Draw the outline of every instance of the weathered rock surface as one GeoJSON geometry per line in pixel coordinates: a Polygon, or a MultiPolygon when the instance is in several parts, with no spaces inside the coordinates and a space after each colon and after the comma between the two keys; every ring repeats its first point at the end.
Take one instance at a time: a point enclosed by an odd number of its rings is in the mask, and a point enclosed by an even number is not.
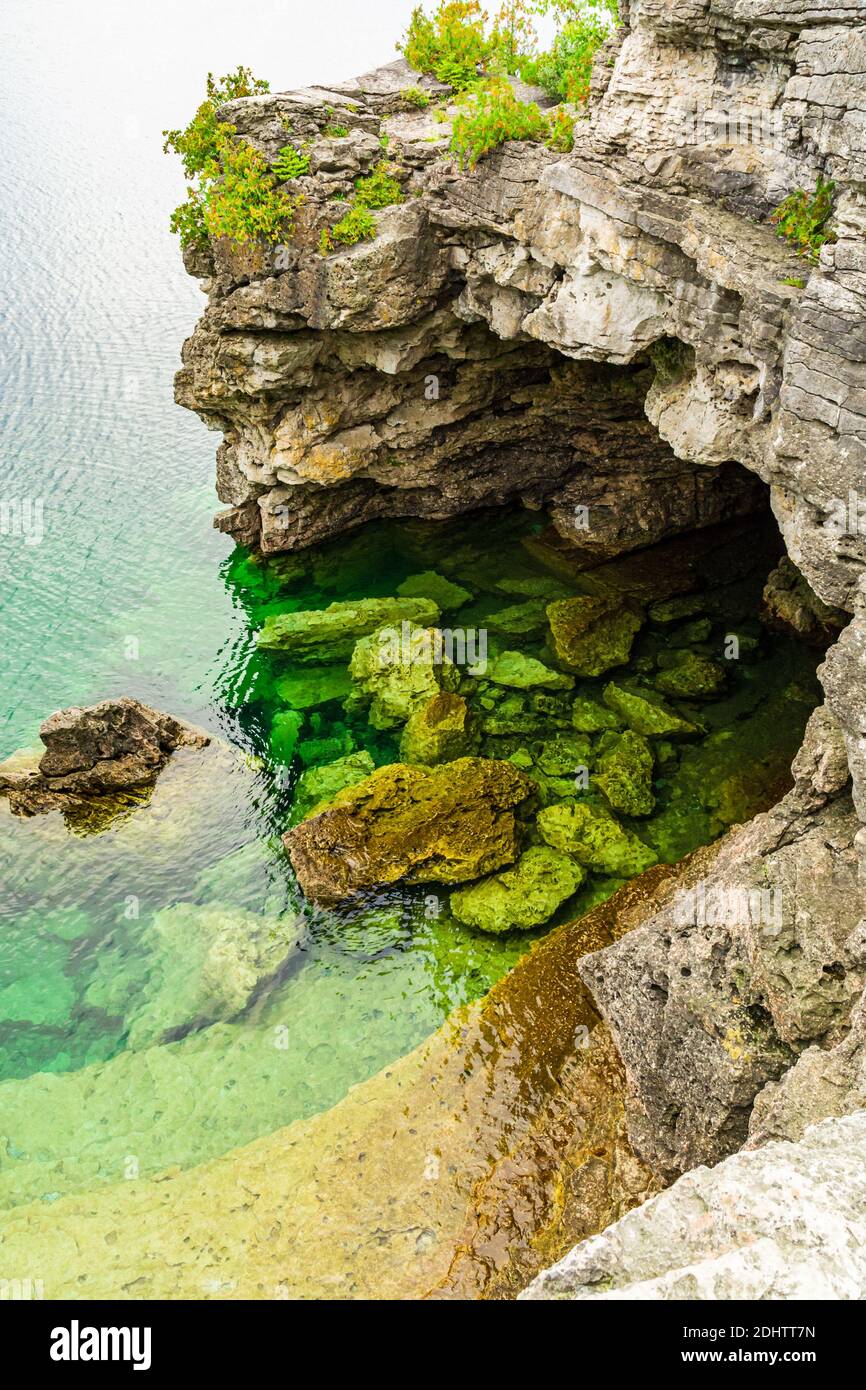
{"type": "Polygon", "coordinates": [[[850,1117],[828,1120],[809,1129],[799,1143],[774,1142],[755,1152],[737,1154],[711,1169],[702,1168],[679,1179],[671,1188],[575,1249],[533,1281],[520,1299],[695,1300],[863,1299],[866,1295],[866,1193],[861,1177],[866,1159],[866,1111],[850,1117]]]}
{"type": "Polygon", "coordinates": [[[338,793],[328,807],[285,834],[284,841],[305,896],[317,903],[336,903],[364,889],[399,882],[456,884],[484,876],[514,862],[520,853],[519,815],[525,813],[535,793],[534,783],[510,763],[477,758],[462,758],[430,769],[398,763],[380,768],[363,781],[338,793]]]}
{"type": "Polygon", "coordinates": [[[73,707],[53,714],[42,725],[39,733],[46,751],[29,765],[16,758],[0,767],[0,794],[6,795],[15,814],[28,815],[60,808],[73,811],[77,804],[95,798],[110,798],[128,790],[142,789],[152,785],[173,752],[180,747],[203,748],[210,742],[207,734],[135,700],[126,697],[108,700],[88,708],[73,707]]]}
{"type": "Polygon", "coordinates": [[[776,808],[695,855],[684,868],[676,893],[654,917],[613,947],[582,962],[582,973],[612,1031],[626,1066],[631,1093],[630,1131],[637,1150],[661,1173],[670,1177],[702,1163],[716,1163],[745,1142],[753,1101],[767,1082],[778,1080],[807,1046],[839,1037],[866,981],[857,844],[859,821],[844,790],[847,774],[839,732],[823,709],[812,716],[804,748],[794,765],[796,786],[776,808]]]}

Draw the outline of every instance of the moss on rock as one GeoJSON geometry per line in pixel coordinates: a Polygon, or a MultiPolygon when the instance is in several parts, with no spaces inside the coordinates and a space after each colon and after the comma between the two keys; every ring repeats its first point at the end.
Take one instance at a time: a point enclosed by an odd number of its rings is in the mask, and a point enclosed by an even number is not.
{"type": "Polygon", "coordinates": [[[514,866],[451,895],[451,910],[457,920],[468,926],[491,933],[533,929],[549,921],[560,905],[577,890],[584,878],[584,871],[572,858],[546,845],[532,847],[525,852],[514,866]]]}
{"type": "Polygon", "coordinates": [[[485,674],[487,680],[495,684],[525,690],[541,688],[551,690],[570,690],[575,682],[571,676],[553,670],[535,658],[516,651],[503,651],[494,661],[485,674]]]}
{"type": "Polygon", "coordinates": [[[437,623],[440,613],[438,605],[430,598],[369,598],[332,603],[326,609],[289,612],[268,616],[258,635],[257,643],[261,648],[275,649],[289,653],[299,662],[330,663],[350,657],[357,641],[383,627],[393,625],[399,631],[401,623],[406,622],[427,626],[437,623]]]}
{"type": "Polygon", "coordinates": [[[431,769],[399,763],[380,768],[363,781],[338,793],[329,807],[289,831],[283,838],[303,891],[310,900],[324,904],[339,902],[364,889],[396,883],[462,883],[485,875],[515,861],[520,851],[520,816],[527,815],[536,793],[533,782],[510,763],[476,758],[462,758],[431,769]]]}
{"type": "Polygon", "coordinates": [[[359,640],[354,649],[349,668],[355,688],[346,703],[346,711],[353,712],[369,707],[369,723],[379,730],[394,728],[407,721],[414,711],[442,690],[456,691],[460,682],[459,671],[440,648],[441,637],[436,629],[420,628],[410,623],[405,625],[401,640],[395,641],[393,629],[385,627],[359,640]]]}
{"type": "Polygon", "coordinates": [[[673,659],[655,677],[654,684],[659,691],[670,696],[683,698],[710,699],[717,695],[725,684],[726,672],[720,664],[689,650],[672,654],[673,659]]]}
{"type": "Polygon", "coordinates": [[[624,689],[611,682],[605,688],[603,695],[604,702],[633,732],[649,737],[691,737],[700,733],[698,727],[681,718],[661,704],[657,704],[639,694],[624,689]]]}
{"type": "Polygon", "coordinates": [[[627,729],[612,741],[599,758],[593,779],[614,809],[631,816],[649,815],[653,809],[652,777],[654,762],[652,750],[645,737],[627,729]]]}
{"type": "Polygon", "coordinates": [[[605,808],[584,802],[574,802],[546,807],[539,814],[537,823],[540,833],[547,844],[574,857],[589,868],[609,875],[629,877],[640,873],[657,862],[657,854],[636,835],[625,827],[605,808]]]}
{"type": "Polygon", "coordinates": [[[599,595],[583,595],[572,598],[557,600],[548,605],[547,612],[556,659],[568,670],[585,677],[595,677],[614,667],[627,664],[634,638],[644,623],[644,611],[636,604],[619,596],[599,595]]]}
{"type": "Polygon", "coordinates": [[[469,754],[476,750],[478,738],[466,700],[458,694],[443,691],[431,697],[411,714],[401,737],[400,756],[404,762],[431,765],[447,762],[469,754]]]}

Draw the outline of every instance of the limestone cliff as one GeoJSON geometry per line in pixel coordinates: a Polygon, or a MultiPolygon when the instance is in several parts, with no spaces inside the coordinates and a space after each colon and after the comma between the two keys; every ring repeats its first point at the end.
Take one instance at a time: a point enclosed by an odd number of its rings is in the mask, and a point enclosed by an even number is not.
{"type": "Polygon", "coordinates": [[[557,528],[591,562],[755,507],[766,488],[790,555],[820,599],[851,618],[822,668],[827,704],[813,722],[793,793],[773,813],[721,847],[708,880],[781,893],[780,929],[769,937],[749,919],[712,927],[658,917],[584,965],[584,974],[619,1045],[632,1089],[632,1132],[643,1155],[668,1176],[742,1145],[756,1092],[779,1078],[804,1049],[839,1044],[864,981],[860,871],[866,811],[866,554],[858,498],[866,455],[866,0],[621,0],[624,25],[597,62],[588,119],[579,123],[570,155],[533,144],[508,144],[465,172],[448,155],[449,124],[400,100],[401,88],[433,84],[397,63],[342,86],[245,98],[222,109],[241,135],[273,159],[285,140],[286,123],[309,144],[310,173],[295,182],[304,196],[291,242],[277,247],[216,243],[186,259],[208,293],[208,306],[185,350],[176,396],[225,437],[217,455],[221,529],[268,552],[298,548],[384,515],[443,517],[512,499],[549,508],[557,528]],[[404,201],[378,212],[376,239],[323,256],[320,231],[336,222],[356,177],[374,167],[384,138],[403,179],[404,201]],[[811,265],[778,238],[769,215],[794,187],[813,188],[819,175],[836,183],[835,238],[811,265]]]}

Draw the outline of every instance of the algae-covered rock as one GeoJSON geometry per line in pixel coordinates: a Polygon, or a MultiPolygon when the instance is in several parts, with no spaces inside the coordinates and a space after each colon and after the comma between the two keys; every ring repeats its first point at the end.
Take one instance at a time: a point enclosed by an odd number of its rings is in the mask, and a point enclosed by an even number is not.
{"type": "Polygon", "coordinates": [[[402,623],[407,622],[427,626],[436,623],[439,617],[439,606],[429,598],[369,598],[333,603],[323,610],[289,612],[268,617],[257,638],[258,646],[288,652],[301,663],[333,663],[350,657],[357,641],[385,626],[392,625],[399,631],[402,623]]]}
{"type": "Polygon", "coordinates": [[[543,631],[546,626],[546,614],[547,600],[540,597],[503,608],[489,615],[485,620],[485,625],[493,631],[514,636],[526,635],[543,631]]]}
{"type": "Polygon", "coordinates": [[[329,807],[289,831],[283,839],[303,891],[310,900],[323,904],[338,902],[365,889],[393,883],[459,883],[483,876],[515,861],[520,851],[519,815],[527,813],[535,791],[532,781],[510,763],[474,758],[462,758],[431,769],[399,763],[380,768],[362,782],[338,793],[329,807]]]}
{"type": "Polygon", "coordinates": [[[287,710],[276,713],[272,721],[269,742],[271,754],[276,761],[286,766],[292,761],[304,722],[304,715],[298,710],[287,710]]]}
{"type": "Polygon", "coordinates": [[[296,751],[301,762],[307,767],[329,764],[352,753],[356,746],[355,740],[350,730],[344,725],[334,725],[330,734],[306,738],[298,742],[296,751]]]}
{"type": "Polygon", "coordinates": [[[432,765],[449,761],[471,754],[477,746],[478,736],[474,729],[470,710],[466,700],[458,694],[442,691],[430,698],[412,713],[403,731],[400,746],[400,756],[404,762],[432,765]]]}
{"type": "Polygon", "coordinates": [[[548,605],[547,614],[556,658],[567,669],[585,677],[594,677],[628,661],[634,637],[644,623],[644,611],[636,604],[620,596],[604,595],[583,595],[572,598],[557,600],[548,605]]]}
{"type": "Polygon", "coordinates": [[[497,656],[486,672],[486,679],[494,684],[519,689],[529,689],[568,690],[573,687],[574,682],[572,677],[547,667],[541,661],[516,651],[505,651],[497,656]]]}
{"type": "Polygon", "coordinates": [[[306,818],[331,801],[343,789],[361,782],[374,771],[374,762],[368,751],[360,750],[327,764],[310,767],[300,777],[294,792],[293,806],[290,819],[292,824],[306,818]]]}
{"type": "Polygon", "coordinates": [[[438,630],[406,624],[400,640],[394,641],[393,628],[382,628],[357,642],[348,668],[355,687],[344,708],[350,713],[369,705],[369,722],[377,729],[390,729],[406,722],[415,710],[442,690],[455,691],[460,683],[460,673],[443,648],[438,630]]]}
{"type": "Polygon", "coordinates": [[[593,779],[614,809],[631,816],[650,815],[654,805],[652,789],[653,753],[645,737],[627,729],[600,756],[593,779]]]}
{"type": "Polygon", "coordinates": [[[656,704],[640,695],[622,688],[611,682],[605,688],[603,695],[604,703],[621,718],[632,731],[648,737],[688,737],[697,735],[700,731],[696,726],[681,718],[660,704],[656,704]]]}
{"type": "Polygon", "coordinates": [[[572,705],[572,724],[578,732],[590,734],[613,730],[619,730],[622,726],[622,722],[615,712],[590,697],[578,696],[572,705]]]}
{"type": "Polygon", "coordinates": [[[655,676],[654,683],[659,691],[670,696],[684,698],[708,699],[718,694],[725,684],[726,674],[724,668],[717,663],[692,651],[682,651],[672,655],[673,659],[655,676]]]}
{"type": "Polygon", "coordinates": [[[544,742],[538,752],[536,762],[542,773],[552,777],[575,777],[579,770],[589,766],[592,751],[590,739],[586,735],[566,733],[544,742]]]}
{"type": "Polygon", "coordinates": [[[240,909],[221,905],[200,906],[184,903],[159,911],[152,921],[147,939],[149,967],[143,989],[127,1019],[129,1047],[136,1051],[168,1037],[215,1020],[231,1018],[247,1006],[259,985],[276,970],[296,946],[299,932],[295,916],[278,919],[264,918],[240,909]]]}
{"type": "Polygon", "coordinates": [[[334,700],[342,700],[351,690],[351,681],[346,665],[334,664],[290,673],[277,680],[275,688],[279,699],[293,710],[305,710],[315,708],[334,700]]]}
{"type": "Polygon", "coordinates": [[[609,875],[629,877],[640,873],[657,862],[656,853],[605,809],[585,802],[574,802],[546,807],[539,813],[537,822],[539,830],[546,843],[556,849],[573,856],[581,863],[592,869],[609,875]]]}
{"type": "Polygon", "coordinates": [[[442,612],[456,610],[468,603],[473,596],[470,591],[433,571],[426,571],[409,577],[398,586],[397,593],[400,597],[415,598],[424,598],[432,600],[442,612]]]}
{"type": "Polygon", "coordinates": [[[541,926],[551,918],[559,906],[576,891],[585,876],[582,868],[570,857],[548,846],[536,846],[527,850],[514,866],[467,888],[452,894],[450,904],[453,915],[465,925],[490,933],[532,929],[541,926]]]}

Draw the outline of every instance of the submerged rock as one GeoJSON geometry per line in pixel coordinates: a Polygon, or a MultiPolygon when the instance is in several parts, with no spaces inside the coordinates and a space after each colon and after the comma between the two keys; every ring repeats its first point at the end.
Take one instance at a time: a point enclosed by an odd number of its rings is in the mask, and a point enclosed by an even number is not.
{"type": "Polygon", "coordinates": [[[300,934],[296,918],[270,919],[237,908],[215,904],[204,906],[182,903],[156,913],[146,938],[149,960],[142,987],[136,991],[134,1007],[126,1019],[129,1047],[135,1051],[217,1020],[230,1019],[245,1008],[262,982],[272,975],[294,949],[300,934]]]}
{"type": "Polygon", "coordinates": [[[584,878],[584,870],[570,857],[548,846],[536,846],[527,850],[514,866],[467,888],[452,894],[450,904],[453,915],[463,924],[490,933],[532,929],[548,922],[561,904],[577,890],[584,878]]]}
{"type": "Polygon", "coordinates": [[[428,699],[411,714],[401,737],[400,756],[404,762],[431,765],[447,762],[470,754],[477,749],[478,736],[474,728],[470,709],[465,699],[457,694],[443,691],[428,699]]]}
{"type": "Polygon", "coordinates": [[[433,571],[426,571],[410,576],[397,587],[397,594],[402,597],[415,598],[425,598],[433,601],[443,613],[458,609],[470,601],[473,597],[469,590],[433,571]]]}
{"type": "Polygon", "coordinates": [[[574,856],[581,864],[609,875],[630,877],[640,873],[657,862],[657,854],[604,808],[582,802],[547,806],[538,815],[538,828],[545,841],[556,849],[574,856]]]}
{"type": "Polygon", "coordinates": [[[329,807],[289,831],[283,839],[305,896],[316,903],[336,903],[364,889],[392,883],[459,883],[479,878],[515,861],[520,851],[519,815],[527,811],[535,790],[532,781],[510,763],[474,758],[462,758],[431,769],[399,763],[380,768],[362,782],[338,793],[329,807]]]}
{"type": "Polygon", "coordinates": [[[644,623],[643,609],[621,596],[584,595],[555,601],[548,605],[547,612],[556,659],[567,669],[585,677],[595,677],[628,661],[634,637],[644,623]]]}
{"type": "MultiPolygon", "coordinates": [[[[152,785],[174,751],[180,747],[203,748],[211,741],[207,735],[191,726],[128,697],[107,700],[86,708],[72,707],[53,714],[41,725],[40,736],[45,748],[37,766],[23,766],[15,759],[0,766],[0,794],[7,794],[12,811],[23,816],[60,808],[74,810],[76,802],[104,798],[152,785]]],[[[110,818],[111,806],[105,807],[106,818],[110,818]]]]}
{"type": "Polygon", "coordinates": [[[306,818],[332,801],[337,793],[364,780],[373,772],[375,767],[372,756],[364,749],[349,754],[334,761],[306,769],[299,779],[294,792],[291,821],[295,823],[306,818]]]}
{"type": "Polygon", "coordinates": [[[603,695],[604,702],[633,732],[650,737],[688,737],[697,735],[700,731],[696,726],[681,718],[661,704],[656,704],[640,695],[622,688],[611,682],[605,688],[603,695]]]}
{"type": "Polygon", "coordinates": [[[726,672],[718,663],[689,650],[675,653],[675,658],[654,677],[654,684],[658,690],[670,696],[682,698],[710,699],[719,693],[725,684],[726,672]]]}
{"type": "Polygon", "coordinates": [[[442,690],[455,691],[460,683],[460,673],[441,646],[441,634],[436,628],[422,628],[406,623],[404,630],[405,640],[394,642],[392,628],[382,628],[357,642],[348,668],[355,688],[345,707],[349,713],[369,706],[369,721],[374,728],[382,730],[394,728],[407,721],[414,711],[442,690]]]}
{"type": "Polygon", "coordinates": [[[540,1274],[519,1298],[529,1300],[788,1300],[792,1299],[859,1300],[866,1298],[866,1190],[861,1179],[866,1161],[866,1111],[847,1118],[828,1120],[809,1129],[799,1143],[774,1142],[755,1152],[735,1154],[713,1168],[699,1168],[603,1232],[578,1245],[556,1265],[540,1274]]]}
{"type": "Polygon", "coordinates": [[[494,660],[485,673],[486,679],[495,684],[525,690],[533,689],[566,690],[573,688],[574,681],[571,676],[553,670],[535,658],[516,651],[504,651],[494,660]]]}
{"type": "Polygon", "coordinates": [[[644,816],[650,814],[655,803],[652,788],[652,779],[654,760],[651,748],[646,738],[627,729],[623,734],[610,736],[614,740],[598,759],[593,781],[603,792],[613,808],[630,816],[644,816]]]}
{"type": "Polygon", "coordinates": [[[622,726],[622,721],[614,711],[590,697],[578,696],[573,705],[572,712],[572,722],[577,731],[591,734],[611,730],[619,730],[622,726]]]}
{"type": "Polygon", "coordinates": [[[440,614],[439,606],[429,598],[366,598],[333,603],[323,610],[291,612],[268,617],[258,636],[258,646],[290,653],[298,661],[308,663],[332,663],[341,659],[348,660],[358,640],[388,625],[395,626],[399,641],[401,623],[406,622],[428,626],[437,622],[440,614]]]}
{"type": "Polygon", "coordinates": [[[288,673],[276,682],[276,692],[280,699],[293,710],[305,710],[315,708],[334,700],[342,700],[351,690],[351,680],[346,665],[336,664],[288,673]]]}

